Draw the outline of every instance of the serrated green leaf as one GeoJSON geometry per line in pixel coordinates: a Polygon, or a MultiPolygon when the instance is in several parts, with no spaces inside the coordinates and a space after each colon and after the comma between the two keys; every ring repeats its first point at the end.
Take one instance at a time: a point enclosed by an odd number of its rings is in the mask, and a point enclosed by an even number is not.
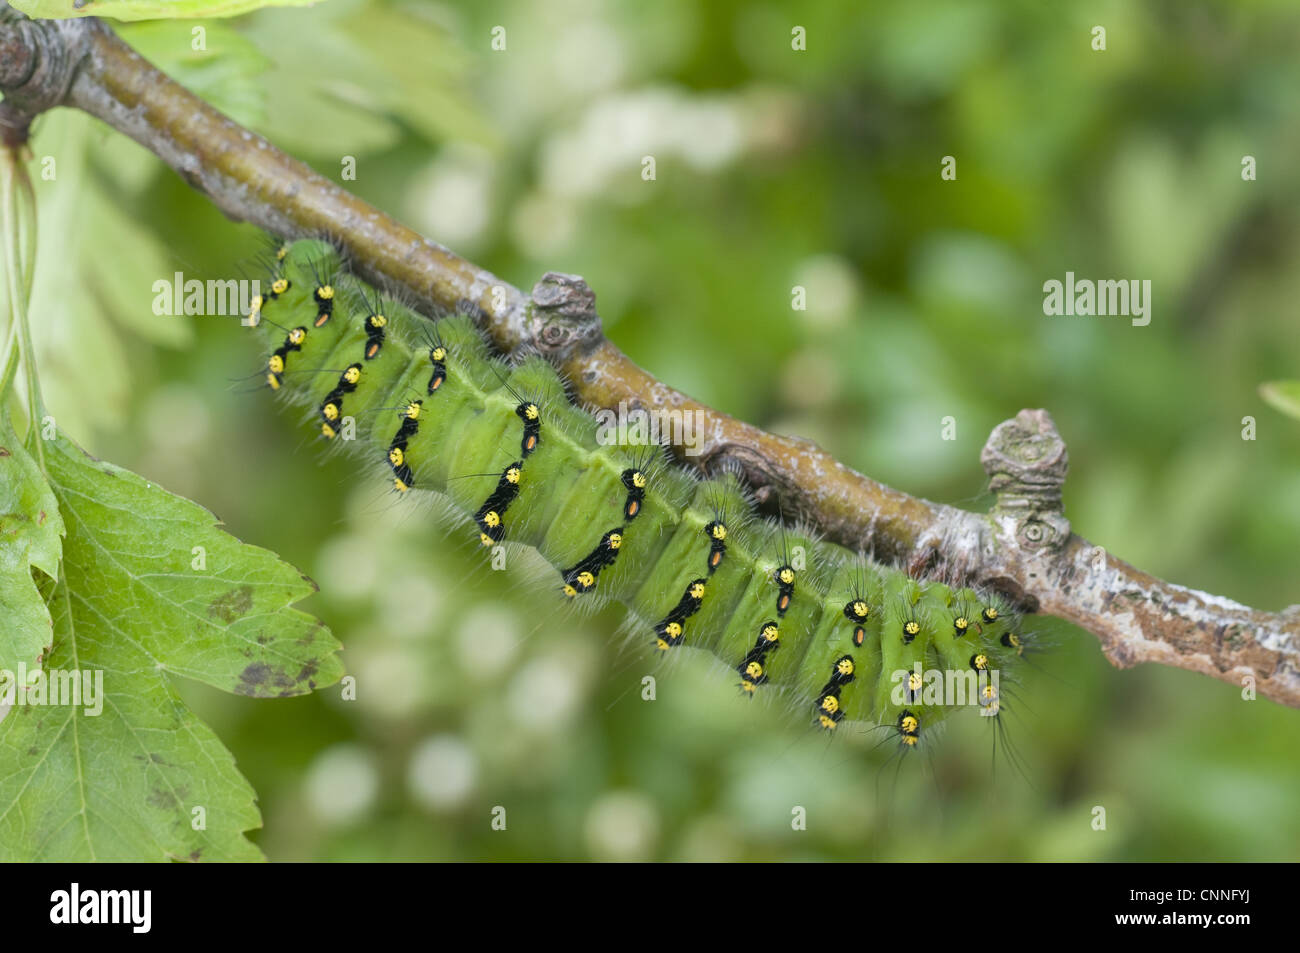
{"type": "Polygon", "coordinates": [[[1289,416],[1300,419],[1300,380],[1266,382],[1260,385],[1259,390],[1260,396],[1271,406],[1289,416]]]}
{"type": "Polygon", "coordinates": [[[179,18],[224,17],[237,16],[266,6],[309,6],[322,0],[10,0],[10,5],[30,17],[56,19],[95,16],[128,21],[179,18]]]}
{"type": "Polygon", "coordinates": [[[68,530],[63,551],[63,582],[48,586],[56,641],[46,668],[51,672],[103,672],[102,713],[93,716],[83,707],[14,705],[0,727],[0,859],[108,860],[251,859],[260,855],[242,833],[260,823],[253,792],[218,739],[186,708],[169,681],[178,674],[235,693],[264,697],[295,695],[335,682],[342,674],[336,643],[324,625],[291,605],[314,591],[314,585],[270,552],[244,544],[220,530],[212,514],[114,465],[90,458],[64,438],[47,444],[46,465],[68,530]],[[206,829],[194,830],[195,808],[202,808],[206,829]]]}
{"type": "Polygon", "coordinates": [[[51,617],[31,572],[35,567],[53,579],[58,574],[64,528],[54,494],[33,458],[27,453],[6,416],[0,412],[0,687],[6,687],[18,675],[20,662],[29,673],[38,670],[51,641],[51,617]]]}

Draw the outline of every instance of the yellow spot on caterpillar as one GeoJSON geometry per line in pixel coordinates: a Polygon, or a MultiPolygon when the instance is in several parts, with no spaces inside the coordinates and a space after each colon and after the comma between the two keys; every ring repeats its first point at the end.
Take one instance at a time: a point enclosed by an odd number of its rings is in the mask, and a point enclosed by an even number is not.
{"type": "Polygon", "coordinates": [[[681,624],[677,622],[670,622],[665,627],[665,634],[675,640],[681,636],[683,631],[683,628],[681,624]]]}
{"type": "Polygon", "coordinates": [[[505,476],[508,483],[514,484],[518,484],[520,480],[521,474],[520,467],[512,466],[506,470],[505,476]]]}
{"type": "Polygon", "coordinates": [[[272,284],[272,292],[277,296],[285,293],[289,287],[289,280],[282,278],[278,278],[272,284]]]}
{"type": "Polygon", "coordinates": [[[278,390],[281,385],[279,377],[273,372],[267,375],[267,384],[274,390],[278,390]]]}
{"type": "Polygon", "coordinates": [[[326,284],[319,287],[316,291],[316,297],[323,300],[331,300],[334,296],[334,290],[331,285],[326,284]]]}
{"type": "Polygon", "coordinates": [[[400,467],[404,462],[404,453],[401,447],[395,446],[388,451],[388,458],[391,465],[395,467],[400,467]]]}
{"type": "Polygon", "coordinates": [[[836,664],[837,674],[843,677],[852,676],[855,670],[853,659],[847,656],[838,660],[836,664]]]}
{"type": "Polygon", "coordinates": [[[288,333],[288,339],[290,343],[297,345],[302,343],[306,336],[306,329],[298,326],[288,333]]]}
{"type": "Polygon", "coordinates": [[[834,730],[836,727],[836,721],[831,716],[823,714],[819,716],[819,723],[822,728],[829,730],[834,730]]]}
{"type": "Polygon", "coordinates": [[[620,548],[622,541],[622,536],[618,533],[611,533],[608,540],[608,545],[610,549],[616,550],[620,548]]]}
{"type": "Polygon", "coordinates": [[[688,590],[692,598],[693,599],[698,600],[702,599],[705,591],[705,586],[703,582],[697,581],[692,584],[688,590]]]}
{"type": "Polygon", "coordinates": [[[570,598],[575,598],[577,594],[576,588],[570,584],[565,584],[562,589],[564,595],[570,598]]]}
{"type": "Polygon", "coordinates": [[[1022,656],[1024,647],[1023,642],[1017,634],[1009,632],[1003,635],[1001,641],[1004,646],[1015,648],[1018,656],[1022,656]]]}
{"type": "Polygon", "coordinates": [[[525,408],[524,415],[529,420],[536,420],[539,416],[539,410],[536,404],[530,403],[525,408]]]}
{"type": "Polygon", "coordinates": [[[323,423],[321,428],[322,430],[322,434],[328,439],[334,439],[337,434],[334,428],[328,423],[323,423]]]}
{"type": "Polygon", "coordinates": [[[725,540],[727,536],[727,527],[721,523],[714,523],[712,531],[712,537],[717,540],[725,540]]]}
{"type": "Polygon", "coordinates": [[[969,622],[967,618],[963,616],[954,619],[954,628],[956,635],[960,636],[965,634],[969,626],[969,622]]]}
{"type": "Polygon", "coordinates": [[[430,356],[433,361],[444,361],[447,356],[446,348],[440,346],[435,348],[430,352],[430,356]]]}
{"type": "Polygon", "coordinates": [[[755,693],[757,686],[753,681],[745,681],[743,680],[740,686],[742,690],[748,693],[755,693]]]}
{"type": "Polygon", "coordinates": [[[916,637],[920,632],[920,625],[915,621],[907,621],[903,627],[904,635],[910,639],[916,637]]]}
{"type": "Polygon", "coordinates": [[[344,380],[350,384],[355,384],[359,382],[361,375],[361,367],[354,365],[347,367],[343,375],[344,380]]]}
{"type": "Polygon", "coordinates": [[[368,320],[371,327],[378,328],[384,328],[387,323],[386,317],[382,314],[377,313],[369,316],[368,320]]]}
{"type": "Polygon", "coordinates": [[[283,261],[287,255],[291,247],[286,243],[281,245],[276,251],[275,256],[278,261],[283,261]]]}
{"type": "Polygon", "coordinates": [[[583,571],[577,575],[577,581],[583,590],[587,590],[591,588],[595,585],[595,577],[590,571],[583,571]]]}
{"type": "Polygon", "coordinates": [[[752,661],[747,664],[745,671],[746,676],[755,681],[763,675],[763,669],[761,664],[757,661],[752,661]]]}
{"type": "Polygon", "coordinates": [[[779,640],[779,632],[778,627],[774,624],[769,622],[762,627],[761,631],[761,635],[764,640],[770,644],[776,644],[779,640]]]}
{"type": "Polygon", "coordinates": [[[826,695],[821,702],[821,709],[827,713],[832,714],[838,711],[840,706],[838,698],[834,695],[826,695]]]}
{"type": "Polygon", "coordinates": [[[268,362],[268,369],[274,374],[279,374],[283,373],[285,366],[284,361],[282,356],[276,354],[271,356],[268,362]]]}
{"type": "Polygon", "coordinates": [[[256,326],[260,323],[261,311],[264,301],[262,295],[254,295],[250,302],[250,308],[248,318],[248,322],[250,326],[256,326]]]}
{"type": "Polygon", "coordinates": [[[904,744],[910,747],[915,746],[919,740],[917,736],[915,735],[904,734],[901,739],[904,744]]]}
{"type": "Polygon", "coordinates": [[[647,477],[639,470],[634,472],[631,479],[634,486],[639,489],[644,489],[647,485],[647,477]]]}
{"type": "Polygon", "coordinates": [[[781,583],[788,585],[794,582],[795,578],[795,573],[790,567],[784,567],[778,572],[778,577],[781,583]]]}
{"type": "Polygon", "coordinates": [[[670,648],[670,644],[662,638],[658,638],[656,641],[656,648],[661,651],[666,651],[670,648]]]}
{"type": "Polygon", "coordinates": [[[990,606],[983,609],[982,616],[985,622],[991,623],[997,620],[999,614],[997,608],[990,606]]]}
{"type": "Polygon", "coordinates": [[[913,715],[907,714],[902,717],[899,723],[900,729],[906,734],[914,734],[918,731],[919,725],[918,719],[913,715]]]}
{"type": "Polygon", "coordinates": [[[916,672],[911,672],[908,677],[908,690],[915,693],[921,689],[923,682],[921,675],[916,672]]]}
{"type": "Polygon", "coordinates": [[[486,533],[481,533],[480,538],[481,544],[486,547],[491,547],[495,545],[495,541],[486,533]]]}
{"type": "Polygon", "coordinates": [[[995,687],[991,684],[984,686],[981,690],[982,697],[990,701],[996,698],[997,694],[995,687]]]}
{"type": "Polygon", "coordinates": [[[869,608],[868,604],[860,600],[852,602],[852,611],[854,615],[859,621],[864,620],[869,616],[869,608]]]}
{"type": "Polygon", "coordinates": [[[486,513],[483,517],[483,524],[490,528],[495,528],[499,526],[501,522],[499,514],[494,510],[486,513]]]}
{"type": "Polygon", "coordinates": [[[978,671],[984,671],[988,669],[989,660],[987,655],[980,653],[972,657],[971,663],[973,668],[978,671]]]}
{"type": "Polygon", "coordinates": [[[398,491],[404,493],[409,490],[409,486],[404,481],[399,478],[394,478],[394,488],[398,491]]]}
{"type": "Polygon", "coordinates": [[[405,415],[408,419],[415,420],[419,418],[422,407],[422,401],[417,400],[407,404],[405,415]]]}
{"type": "Polygon", "coordinates": [[[338,419],[339,413],[339,409],[337,404],[333,402],[326,402],[321,409],[322,413],[326,420],[332,422],[338,419]]]}

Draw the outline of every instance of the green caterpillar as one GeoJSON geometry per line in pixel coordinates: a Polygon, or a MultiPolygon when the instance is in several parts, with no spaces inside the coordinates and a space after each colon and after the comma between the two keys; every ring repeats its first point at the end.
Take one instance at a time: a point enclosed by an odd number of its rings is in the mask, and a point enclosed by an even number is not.
{"type": "Polygon", "coordinates": [[[570,402],[553,367],[535,356],[512,365],[494,356],[469,318],[449,318],[433,323],[381,300],[345,273],[335,250],[324,242],[302,241],[277,250],[266,296],[254,299],[247,322],[268,337],[267,385],[310,412],[322,441],[348,445],[387,468],[397,494],[439,493],[472,527],[485,550],[508,543],[532,546],[556,569],[556,600],[616,599],[628,608],[630,630],[660,653],[686,645],[713,653],[735,672],[740,695],[780,691],[816,726],[832,732],[845,720],[872,722],[895,735],[903,750],[914,748],[955,708],[972,707],[996,717],[1002,708],[1000,682],[1024,651],[1015,616],[993,596],[912,577],[794,528],[758,517],[734,475],[702,480],[656,455],[598,442],[596,420],[570,402]],[[351,297],[341,294],[341,281],[355,286],[351,297]]]}

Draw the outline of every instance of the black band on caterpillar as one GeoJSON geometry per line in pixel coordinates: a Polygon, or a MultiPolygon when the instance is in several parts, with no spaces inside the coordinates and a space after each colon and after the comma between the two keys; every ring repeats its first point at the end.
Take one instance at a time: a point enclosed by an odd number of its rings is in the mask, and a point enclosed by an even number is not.
{"type": "Polygon", "coordinates": [[[710,541],[710,549],[707,566],[708,574],[713,575],[721,563],[726,551],[727,526],[720,520],[715,519],[704,526],[704,532],[710,541]]]}
{"type": "Polygon", "coordinates": [[[288,332],[284,342],[272,355],[268,362],[267,384],[274,390],[278,390],[282,383],[283,377],[287,364],[287,357],[290,352],[301,350],[301,346],[306,334],[306,327],[297,327],[288,332]]]}
{"type": "Polygon", "coordinates": [[[627,468],[622,471],[621,480],[628,491],[624,506],[624,515],[629,522],[639,515],[644,498],[648,481],[644,472],[636,468],[627,468]]]}
{"type": "Polygon", "coordinates": [[[795,570],[787,563],[778,568],[773,574],[773,578],[778,587],[777,610],[778,616],[784,617],[789,608],[793,596],[796,576],[795,570]]]}
{"type": "Polygon", "coordinates": [[[526,458],[534,452],[538,445],[541,427],[540,410],[536,403],[529,401],[520,403],[516,408],[515,412],[520,418],[523,423],[523,433],[521,441],[521,455],[526,458]]]}
{"type": "Polygon", "coordinates": [[[562,592],[571,598],[594,588],[601,570],[614,563],[623,540],[623,526],[605,533],[594,549],[574,566],[561,572],[564,583],[562,592]]]}
{"type": "Polygon", "coordinates": [[[705,579],[699,578],[689,583],[679,601],[669,613],[654,626],[656,637],[656,647],[662,651],[681,643],[684,637],[684,622],[697,612],[701,606],[706,586],[705,579]]]}
{"type": "Polygon", "coordinates": [[[365,324],[366,336],[365,356],[366,360],[372,360],[377,357],[383,345],[385,338],[385,330],[387,326],[387,319],[385,315],[376,311],[367,316],[365,324]]]}
{"type": "Polygon", "coordinates": [[[321,430],[326,439],[333,439],[337,434],[336,424],[342,414],[344,396],[356,390],[362,374],[362,364],[351,364],[341,374],[337,384],[320,404],[320,413],[323,420],[321,430]]]}
{"type": "Polygon", "coordinates": [[[744,692],[752,694],[758,685],[766,683],[768,679],[765,670],[765,665],[768,654],[780,647],[780,633],[776,622],[768,619],[761,627],[754,646],[748,651],[737,668],[742,680],[740,686],[744,692]]]}
{"type": "Polygon", "coordinates": [[[480,542],[485,546],[491,546],[503,540],[505,530],[503,520],[506,511],[518,495],[522,471],[522,462],[516,461],[503,470],[493,491],[474,515],[474,520],[480,530],[480,542]]]}
{"type": "Polygon", "coordinates": [[[389,446],[387,457],[394,474],[394,488],[400,492],[406,492],[414,484],[413,473],[406,460],[406,452],[409,440],[417,434],[419,429],[419,417],[423,403],[420,399],[410,402],[401,414],[402,421],[389,446]]]}

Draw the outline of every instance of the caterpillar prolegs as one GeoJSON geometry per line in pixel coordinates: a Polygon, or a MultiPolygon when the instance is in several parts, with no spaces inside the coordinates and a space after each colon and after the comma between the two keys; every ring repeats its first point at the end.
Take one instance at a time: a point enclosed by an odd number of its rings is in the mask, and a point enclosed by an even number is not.
{"type": "Polygon", "coordinates": [[[266,297],[255,301],[249,321],[267,337],[266,385],[308,411],[321,441],[353,448],[386,468],[398,495],[438,494],[449,502],[485,550],[506,542],[534,547],[553,566],[557,602],[613,599],[628,607],[628,629],[652,651],[670,653],[685,645],[710,652],[734,672],[739,697],[780,691],[811,725],[833,732],[845,721],[874,722],[906,749],[916,747],[957,707],[997,716],[1002,702],[1000,683],[1024,650],[1015,618],[994,596],[919,579],[794,528],[758,517],[734,476],[702,479],[637,448],[601,444],[595,419],[571,403],[554,369],[537,356],[512,365],[494,356],[470,319],[459,317],[430,322],[380,298],[344,274],[335,250],[323,242],[301,241],[278,252],[266,297]]]}

